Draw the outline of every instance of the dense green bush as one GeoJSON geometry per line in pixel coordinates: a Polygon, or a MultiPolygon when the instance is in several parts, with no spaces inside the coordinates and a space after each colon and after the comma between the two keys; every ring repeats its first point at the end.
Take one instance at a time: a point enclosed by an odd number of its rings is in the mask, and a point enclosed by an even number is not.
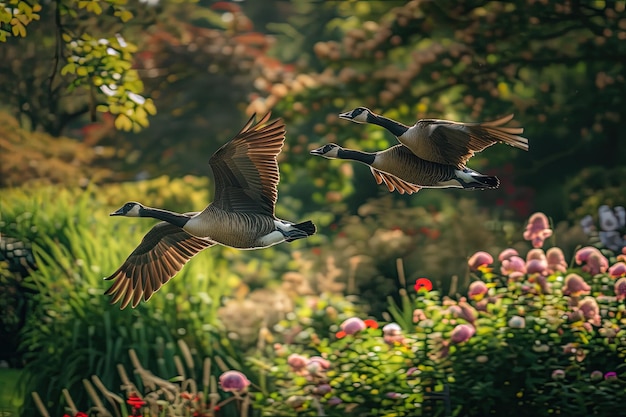
{"type": "MultiPolygon", "coordinates": [[[[240,282],[238,276],[229,270],[228,256],[217,256],[223,249],[217,248],[197,257],[148,303],[122,312],[102,294],[110,284],[101,279],[116,269],[150,227],[150,223],[142,219],[137,222],[109,218],[107,214],[134,196],[140,195],[152,204],[175,208],[201,206],[200,198],[206,201],[206,180],[188,179],[171,181],[163,178],[148,182],[82,190],[71,190],[53,187],[22,190],[6,190],[3,196],[1,234],[32,243],[37,266],[22,282],[17,291],[27,292],[28,307],[25,323],[19,335],[21,361],[24,365],[29,389],[38,391],[46,403],[59,406],[62,386],[75,391],[85,376],[96,373],[107,386],[120,386],[115,364],[130,365],[125,352],[132,347],[155,370],[168,377],[174,373],[173,365],[162,360],[178,338],[185,340],[203,356],[219,355],[234,366],[241,366],[239,354],[224,336],[216,314],[222,297],[240,282]]],[[[76,395],[77,406],[85,405],[86,396],[76,395]]]]}
{"type": "MultiPolygon", "coordinates": [[[[523,259],[510,249],[502,252],[498,267],[490,267],[494,259],[486,252],[479,252],[468,260],[473,280],[465,296],[455,299],[440,296],[438,291],[411,293],[401,289],[401,304],[390,304],[390,314],[397,325],[376,329],[366,322],[354,327],[354,318],[344,321],[340,329],[335,325],[327,328],[332,332],[309,337],[307,346],[294,342],[279,343],[251,362],[274,384],[256,396],[255,406],[265,415],[318,415],[322,408],[327,415],[428,415],[421,406],[430,391],[441,391],[449,385],[453,415],[464,416],[502,415],[510,412],[520,416],[547,416],[557,414],[572,416],[615,416],[622,411],[621,399],[626,393],[626,307],[623,301],[626,296],[626,265],[621,263],[626,257],[591,247],[579,249],[569,269],[559,249],[549,249],[546,254],[536,246],[523,259]],[[321,372],[315,356],[321,356],[325,362],[321,372]]],[[[526,239],[541,247],[551,232],[544,215],[539,232],[530,226],[526,239]]],[[[444,408],[436,406],[435,415],[442,415],[444,408]]],[[[293,325],[303,327],[298,321],[308,321],[300,316],[293,325]]],[[[280,333],[291,334],[290,329],[283,326],[280,333]]]]}

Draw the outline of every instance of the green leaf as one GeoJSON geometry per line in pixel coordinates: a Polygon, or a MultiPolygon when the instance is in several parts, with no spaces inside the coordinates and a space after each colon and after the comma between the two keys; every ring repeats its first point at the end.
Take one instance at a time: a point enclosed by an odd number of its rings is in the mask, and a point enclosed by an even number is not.
{"type": "Polygon", "coordinates": [[[76,71],[76,64],[72,62],[71,62],[67,64],[61,69],[61,75],[65,75],[69,73],[70,73],[74,74],[76,71]]]}
{"type": "Polygon", "coordinates": [[[133,18],[133,13],[128,10],[118,10],[116,11],[115,11],[114,15],[120,18],[121,21],[125,23],[129,21],[129,20],[133,18]]]}
{"type": "Polygon", "coordinates": [[[143,108],[145,109],[147,113],[151,115],[155,115],[157,111],[157,110],[152,99],[148,98],[146,98],[146,100],[144,104],[143,103],[143,108]]]}
{"type": "Polygon", "coordinates": [[[120,130],[129,131],[132,129],[132,121],[124,114],[119,114],[115,120],[115,127],[120,130]]]}
{"type": "Polygon", "coordinates": [[[86,67],[82,66],[79,66],[76,70],[76,74],[79,76],[86,76],[88,75],[88,71],[86,67]]]}

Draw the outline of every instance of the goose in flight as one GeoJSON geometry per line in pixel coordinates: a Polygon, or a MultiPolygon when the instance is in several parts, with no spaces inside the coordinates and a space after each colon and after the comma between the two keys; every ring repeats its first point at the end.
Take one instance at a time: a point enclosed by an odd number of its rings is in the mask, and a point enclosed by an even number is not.
{"type": "Polygon", "coordinates": [[[145,302],[176,274],[195,255],[204,249],[217,244],[240,249],[253,249],[264,248],[283,242],[289,242],[313,235],[317,229],[311,220],[295,224],[275,217],[274,210],[277,197],[277,187],[279,180],[279,171],[276,157],[282,149],[285,139],[285,124],[280,118],[269,122],[269,112],[256,124],[254,114],[237,135],[214,153],[209,162],[214,175],[215,191],[214,200],[202,212],[179,213],[148,207],[136,202],[128,202],[110,216],[149,217],[161,220],[144,237],[139,245],[113,274],[105,279],[114,281],[105,294],[111,296],[111,305],[120,301],[121,310],[130,304],[134,309],[143,298],[145,302]]]}
{"type": "Polygon", "coordinates": [[[385,183],[391,193],[396,190],[401,194],[412,194],[423,188],[461,188],[469,190],[498,188],[499,184],[498,178],[494,176],[486,176],[468,168],[459,169],[451,165],[445,165],[428,161],[415,156],[405,145],[396,145],[388,149],[377,152],[366,152],[350,149],[346,149],[331,143],[310,151],[311,154],[331,159],[353,160],[370,166],[371,172],[378,184],[385,183]]]}
{"type": "Polygon", "coordinates": [[[396,136],[399,142],[405,146],[418,157],[428,161],[446,165],[452,165],[459,169],[464,169],[469,159],[475,154],[496,143],[504,143],[523,150],[528,150],[528,139],[520,136],[523,132],[523,128],[503,126],[513,119],[512,114],[493,121],[480,123],[466,123],[435,119],[420,119],[412,126],[408,126],[394,120],[379,115],[364,107],[358,107],[350,111],[342,113],[338,117],[357,123],[366,123],[380,125],[396,136]]]}

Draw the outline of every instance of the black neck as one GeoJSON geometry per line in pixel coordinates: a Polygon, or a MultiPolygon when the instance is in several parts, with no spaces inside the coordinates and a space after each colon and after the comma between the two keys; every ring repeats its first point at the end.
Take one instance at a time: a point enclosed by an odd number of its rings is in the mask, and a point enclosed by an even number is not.
{"type": "Polygon", "coordinates": [[[397,137],[398,137],[405,133],[409,128],[409,127],[393,120],[382,116],[370,114],[369,113],[367,121],[370,123],[378,125],[383,127],[389,131],[397,137]]]}
{"type": "Polygon", "coordinates": [[[338,158],[358,161],[368,165],[370,165],[375,161],[376,154],[372,153],[368,153],[355,150],[345,149],[340,149],[338,152],[338,158]]]}
{"type": "Polygon", "coordinates": [[[141,217],[149,217],[161,220],[182,228],[189,220],[190,218],[189,216],[160,209],[146,207],[140,209],[139,213],[141,217]]]}

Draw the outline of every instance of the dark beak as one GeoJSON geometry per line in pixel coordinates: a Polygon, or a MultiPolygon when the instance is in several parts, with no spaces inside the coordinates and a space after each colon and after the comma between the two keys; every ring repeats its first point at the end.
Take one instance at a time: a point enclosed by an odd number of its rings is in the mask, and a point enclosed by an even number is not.
{"type": "Polygon", "coordinates": [[[123,210],[123,208],[121,208],[116,211],[112,213],[110,213],[110,216],[122,216],[124,215],[123,210]]]}
{"type": "Polygon", "coordinates": [[[322,149],[324,148],[322,147],[315,149],[310,151],[310,154],[317,155],[322,155],[323,153],[322,149]]]}
{"type": "Polygon", "coordinates": [[[338,117],[342,119],[350,120],[354,117],[352,117],[352,113],[351,111],[347,111],[349,112],[340,113],[338,117]]]}

